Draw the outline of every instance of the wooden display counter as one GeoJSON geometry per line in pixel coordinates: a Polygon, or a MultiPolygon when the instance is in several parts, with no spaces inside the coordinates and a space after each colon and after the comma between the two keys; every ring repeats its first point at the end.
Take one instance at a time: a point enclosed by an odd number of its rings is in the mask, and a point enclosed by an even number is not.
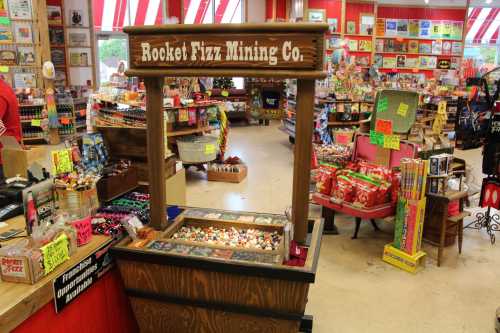
{"type": "MultiPolygon", "coordinates": [[[[67,261],[54,270],[54,271],[33,285],[21,283],[12,283],[0,281],[0,332],[8,332],[12,330],[29,318],[48,303],[52,301],[54,297],[52,283],[53,279],[82,260],[87,257],[110,241],[109,237],[94,235],[90,243],[78,248],[75,254],[67,261]]],[[[8,226],[0,228],[0,233],[12,229],[23,229],[25,226],[25,221],[22,215],[7,221],[8,226]]],[[[19,241],[17,238],[7,242],[2,242],[2,245],[19,241]]]]}
{"type": "Polygon", "coordinates": [[[305,266],[301,267],[283,265],[283,246],[276,250],[263,250],[246,247],[218,245],[213,242],[185,241],[174,239],[173,235],[184,225],[232,228],[250,230],[281,230],[288,221],[285,216],[271,214],[225,211],[202,208],[189,208],[163,232],[159,232],[155,239],[142,248],[133,247],[130,237],[125,239],[110,250],[117,261],[125,286],[125,292],[129,296],[141,332],[247,332],[252,331],[297,332],[304,316],[309,286],[315,279],[320,248],[323,223],[318,220],[311,223],[312,231],[305,266]]]}

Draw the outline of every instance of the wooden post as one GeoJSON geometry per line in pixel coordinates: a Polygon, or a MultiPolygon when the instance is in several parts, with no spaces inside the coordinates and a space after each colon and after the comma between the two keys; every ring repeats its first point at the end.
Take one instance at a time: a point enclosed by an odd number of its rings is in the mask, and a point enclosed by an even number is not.
{"type": "Polygon", "coordinates": [[[310,174],[310,168],[312,149],[313,119],[315,80],[297,79],[297,86],[296,120],[295,133],[294,163],[293,184],[292,213],[292,218],[294,226],[294,240],[300,243],[304,243],[306,239],[308,220],[310,174]]]}
{"type": "Polygon", "coordinates": [[[166,226],[166,196],[164,159],[165,161],[164,130],[163,93],[163,77],[144,78],[147,94],[146,112],[147,124],[147,154],[149,175],[150,207],[150,225],[157,230],[164,230],[166,226]]]}

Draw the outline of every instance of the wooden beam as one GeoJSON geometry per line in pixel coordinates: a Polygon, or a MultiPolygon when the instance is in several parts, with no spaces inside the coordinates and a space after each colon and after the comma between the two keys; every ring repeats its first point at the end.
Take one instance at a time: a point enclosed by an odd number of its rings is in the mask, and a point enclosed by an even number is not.
{"type": "Polygon", "coordinates": [[[166,226],[166,210],[165,205],[166,199],[165,176],[164,160],[165,158],[164,133],[163,91],[164,77],[144,78],[147,94],[146,112],[147,122],[147,152],[149,176],[150,206],[150,225],[157,230],[164,230],[166,226]]]}
{"type": "Polygon", "coordinates": [[[315,88],[315,80],[309,80],[299,79],[297,82],[297,97],[296,124],[295,129],[296,137],[294,151],[293,193],[292,202],[292,218],[294,226],[294,240],[300,243],[305,243],[307,233],[309,198],[310,168],[312,149],[313,121],[313,112],[315,88]]]}
{"type": "MultiPolygon", "coordinates": [[[[341,9],[341,23],[340,21],[341,27],[340,31],[341,35],[341,38],[344,38],[345,30],[346,30],[345,27],[346,22],[345,18],[346,12],[346,0],[342,0],[341,9]]],[[[374,45],[371,46],[374,47],[374,45]]]]}

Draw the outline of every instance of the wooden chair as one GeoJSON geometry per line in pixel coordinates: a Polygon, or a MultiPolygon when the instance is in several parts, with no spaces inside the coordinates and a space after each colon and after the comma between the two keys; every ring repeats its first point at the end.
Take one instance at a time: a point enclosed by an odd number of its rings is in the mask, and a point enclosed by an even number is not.
{"type": "Polygon", "coordinates": [[[469,197],[466,191],[448,191],[443,194],[437,194],[427,193],[426,223],[440,222],[439,235],[439,242],[437,243],[427,238],[426,240],[432,244],[438,246],[438,250],[437,267],[441,265],[442,258],[445,245],[446,237],[452,235],[453,238],[456,230],[458,241],[458,248],[459,254],[461,254],[463,237],[463,219],[471,214],[463,210],[465,200],[469,197]],[[448,216],[448,207],[449,203],[456,200],[459,200],[459,214],[451,217],[448,216]],[[435,217],[434,219],[430,218],[433,216],[435,217]],[[437,222],[436,219],[440,219],[437,222]]]}

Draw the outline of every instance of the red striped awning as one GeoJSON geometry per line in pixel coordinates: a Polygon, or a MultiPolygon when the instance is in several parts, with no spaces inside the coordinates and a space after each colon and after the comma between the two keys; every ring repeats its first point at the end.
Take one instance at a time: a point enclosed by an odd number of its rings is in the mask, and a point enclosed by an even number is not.
{"type": "Polygon", "coordinates": [[[93,13],[95,29],[99,31],[121,31],[124,26],[135,25],[150,25],[161,24],[163,16],[162,13],[162,0],[93,0],[93,13]]]}
{"type": "Polygon", "coordinates": [[[467,28],[466,41],[467,44],[500,44],[500,40],[499,36],[500,32],[500,8],[493,8],[475,7],[469,9],[467,28]]]}
{"type": "Polygon", "coordinates": [[[183,15],[184,19],[183,22],[188,24],[213,23],[241,23],[242,21],[241,13],[242,0],[184,0],[184,11],[183,15]],[[213,10],[215,5],[215,11],[213,10]]]}

